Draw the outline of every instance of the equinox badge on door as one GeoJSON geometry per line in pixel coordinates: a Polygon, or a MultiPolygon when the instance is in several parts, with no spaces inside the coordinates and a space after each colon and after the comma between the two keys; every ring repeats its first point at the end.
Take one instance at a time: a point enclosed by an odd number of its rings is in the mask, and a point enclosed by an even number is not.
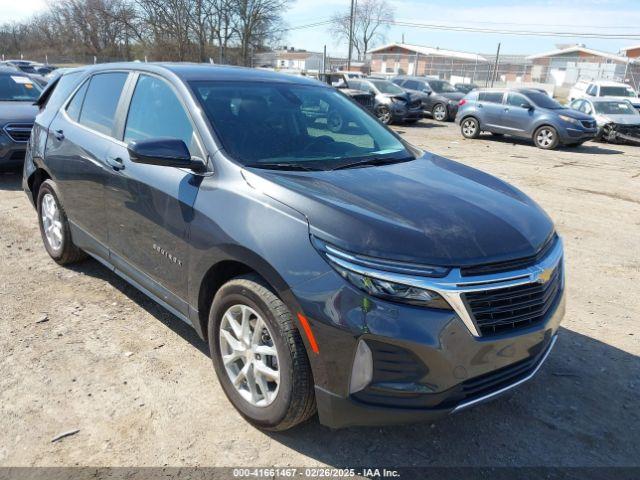
{"type": "Polygon", "coordinates": [[[182,265],[182,261],[168,252],[166,250],[154,243],[153,246],[153,250],[162,255],[172,262],[172,263],[176,264],[181,267],[182,265]]]}

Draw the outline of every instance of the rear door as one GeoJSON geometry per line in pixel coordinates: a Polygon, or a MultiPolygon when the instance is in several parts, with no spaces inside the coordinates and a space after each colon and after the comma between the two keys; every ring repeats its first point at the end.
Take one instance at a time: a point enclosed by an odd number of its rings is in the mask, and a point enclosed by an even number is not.
{"type": "Polygon", "coordinates": [[[506,132],[520,136],[528,136],[531,127],[533,123],[534,110],[522,107],[523,104],[532,104],[529,100],[521,94],[513,92],[508,92],[500,123],[500,127],[506,132]]]}
{"type": "Polygon", "coordinates": [[[477,104],[477,109],[479,113],[481,128],[497,132],[502,132],[501,122],[504,107],[503,102],[504,92],[479,92],[477,104]]]}
{"type": "Polygon", "coordinates": [[[132,141],[157,138],[177,138],[183,140],[193,156],[205,158],[202,144],[191,119],[176,90],[161,77],[141,73],[135,74],[130,95],[130,102],[120,135],[121,140],[106,152],[108,161],[114,166],[108,179],[106,189],[106,207],[111,261],[116,268],[180,314],[187,315],[187,303],[183,300],[187,297],[189,253],[188,249],[189,225],[192,219],[194,204],[202,176],[186,169],[134,163],[130,159],[126,144],[132,141]]]}
{"type": "Polygon", "coordinates": [[[71,225],[74,242],[81,248],[104,258],[109,257],[106,245],[108,241],[107,218],[104,202],[104,187],[110,168],[104,161],[105,154],[114,142],[113,134],[115,123],[116,113],[120,105],[122,91],[127,80],[128,72],[113,72],[97,73],[83,81],[69,100],[65,103],[49,126],[46,147],[46,162],[59,188],[63,204],[71,225]]]}

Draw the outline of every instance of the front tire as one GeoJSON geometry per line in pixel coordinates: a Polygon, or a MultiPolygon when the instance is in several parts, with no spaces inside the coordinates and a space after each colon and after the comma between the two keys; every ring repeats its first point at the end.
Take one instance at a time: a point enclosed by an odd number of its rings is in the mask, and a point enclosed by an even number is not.
{"type": "Polygon", "coordinates": [[[75,263],[86,258],[86,254],[75,245],[72,240],[69,223],[64,209],[54,189],[54,184],[52,180],[46,180],[39,187],[37,201],[37,210],[40,230],[45,248],[52,259],[61,265],[65,265],[75,263]]]}
{"type": "Polygon", "coordinates": [[[479,137],[480,133],[480,128],[479,123],[477,119],[473,117],[467,117],[462,120],[461,125],[461,132],[464,137],[470,139],[475,139],[479,137]]]}
{"type": "Polygon", "coordinates": [[[558,146],[559,142],[559,137],[556,129],[550,126],[540,126],[535,132],[533,136],[533,140],[535,145],[539,148],[547,150],[553,150],[558,146]]]}
{"type": "Polygon", "coordinates": [[[219,380],[227,397],[243,417],[258,428],[274,431],[286,430],[306,420],[315,413],[314,383],[305,348],[290,311],[261,278],[253,274],[231,280],[223,285],[215,295],[209,315],[208,334],[211,357],[219,380]]]}
{"type": "Polygon", "coordinates": [[[390,109],[386,105],[382,105],[380,106],[379,106],[376,112],[377,117],[382,123],[386,125],[390,125],[392,122],[392,115],[390,109]]]}

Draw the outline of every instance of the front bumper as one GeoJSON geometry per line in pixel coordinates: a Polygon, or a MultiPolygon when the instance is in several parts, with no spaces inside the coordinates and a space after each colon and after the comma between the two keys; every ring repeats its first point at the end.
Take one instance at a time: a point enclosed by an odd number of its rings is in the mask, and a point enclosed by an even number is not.
{"type": "Polygon", "coordinates": [[[388,302],[373,298],[350,286],[336,273],[330,272],[291,290],[309,320],[319,346],[319,354],[309,354],[315,379],[318,410],[321,423],[334,428],[356,425],[378,425],[431,420],[492,399],[530,379],[539,369],[553,346],[565,309],[562,247],[560,240],[536,263],[516,271],[481,275],[488,281],[480,288],[500,296],[506,282],[520,282],[520,287],[527,288],[554,284],[549,278],[558,278],[556,294],[549,294],[545,309],[536,322],[510,329],[488,330],[475,314],[470,319],[461,309],[469,302],[476,302],[469,293],[460,294],[463,304],[455,302],[455,296],[463,289],[477,289],[477,276],[459,278],[447,277],[430,281],[444,295],[455,310],[438,310],[388,302]],[[363,339],[372,350],[373,376],[367,387],[354,393],[349,390],[351,372],[357,345],[363,339]],[[457,291],[446,292],[446,287],[454,284],[457,291]]]}
{"type": "Polygon", "coordinates": [[[9,168],[18,167],[23,164],[25,157],[27,144],[23,142],[14,142],[5,132],[0,129],[0,168],[9,168]]]}
{"type": "Polygon", "coordinates": [[[537,374],[548,357],[556,343],[558,337],[556,333],[544,346],[543,350],[532,358],[526,369],[522,369],[507,381],[500,383],[494,388],[474,396],[470,396],[456,404],[446,404],[429,408],[401,408],[369,404],[352,397],[344,398],[316,386],[315,391],[319,417],[322,424],[331,428],[343,428],[351,426],[378,426],[431,421],[457,413],[477,405],[491,401],[530,380],[537,374]]]}
{"type": "Polygon", "coordinates": [[[598,132],[597,128],[587,129],[578,128],[572,127],[566,127],[560,130],[560,137],[561,143],[565,144],[570,143],[583,142],[592,139],[596,137],[598,132]]]}

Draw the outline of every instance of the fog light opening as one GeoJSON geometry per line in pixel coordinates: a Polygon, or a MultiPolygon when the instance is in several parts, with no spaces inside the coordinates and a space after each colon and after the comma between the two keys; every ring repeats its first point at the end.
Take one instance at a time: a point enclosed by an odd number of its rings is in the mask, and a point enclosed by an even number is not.
{"type": "Polygon", "coordinates": [[[362,390],[368,386],[371,383],[373,374],[373,364],[372,353],[369,347],[364,340],[360,340],[357,347],[353,364],[350,383],[350,393],[352,394],[362,390]]]}

